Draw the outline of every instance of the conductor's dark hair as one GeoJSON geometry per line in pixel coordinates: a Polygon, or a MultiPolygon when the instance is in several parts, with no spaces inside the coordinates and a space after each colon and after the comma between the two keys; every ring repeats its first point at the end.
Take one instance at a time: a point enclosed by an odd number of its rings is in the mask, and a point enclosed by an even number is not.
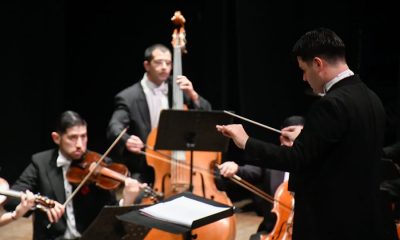
{"type": "Polygon", "coordinates": [[[292,51],[295,57],[300,57],[303,61],[307,62],[311,61],[316,57],[320,57],[332,62],[338,60],[345,60],[345,45],[341,38],[333,31],[329,29],[325,28],[318,28],[304,34],[294,45],[292,51]]]}
{"type": "Polygon", "coordinates": [[[63,112],[58,119],[56,123],[56,131],[60,134],[64,134],[67,130],[69,128],[76,126],[87,126],[87,122],[77,113],[73,111],[69,110],[64,112],[63,112]]]}
{"type": "Polygon", "coordinates": [[[144,60],[148,61],[150,62],[153,58],[153,51],[157,49],[163,52],[170,52],[169,48],[162,44],[154,44],[145,49],[144,56],[144,60]]]}

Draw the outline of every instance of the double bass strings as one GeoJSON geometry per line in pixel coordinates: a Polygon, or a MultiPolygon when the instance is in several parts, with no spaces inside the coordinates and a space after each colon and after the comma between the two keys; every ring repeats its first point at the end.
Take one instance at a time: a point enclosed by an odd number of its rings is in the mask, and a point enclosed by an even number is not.
{"type": "MultiPolygon", "coordinates": [[[[253,185],[236,175],[232,176],[234,177],[229,178],[230,180],[239,185],[243,187],[264,199],[265,200],[271,203],[277,202],[279,204],[283,206],[285,210],[291,211],[290,207],[275,199],[271,196],[253,185]]],[[[171,158],[170,156],[159,151],[154,150],[154,148],[150,146],[146,145],[145,147],[153,151],[162,156],[142,151],[140,151],[140,154],[152,157],[160,161],[167,162],[165,163],[169,163],[174,160],[175,160],[180,167],[182,167],[188,170],[190,170],[190,168],[189,164],[180,161],[176,161],[176,159],[171,158]]],[[[201,171],[201,172],[210,176],[215,177],[215,176],[212,172],[211,174],[209,169],[207,169],[201,168],[194,165],[193,168],[195,170],[201,171]]],[[[216,167],[218,167],[218,164],[215,164],[216,167]]]]}

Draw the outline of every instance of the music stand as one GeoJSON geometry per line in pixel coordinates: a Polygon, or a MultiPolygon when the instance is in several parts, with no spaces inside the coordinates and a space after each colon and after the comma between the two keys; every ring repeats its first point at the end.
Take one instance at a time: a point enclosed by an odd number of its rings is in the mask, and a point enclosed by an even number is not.
{"type": "Polygon", "coordinates": [[[130,223],[143,225],[149,228],[155,228],[172,233],[177,234],[183,234],[185,240],[192,239],[191,231],[196,228],[201,227],[208,224],[233,215],[234,213],[234,207],[219,203],[215,201],[198,196],[190,192],[184,192],[173,196],[156,204],[161,204],[166,202],[171,201],[182,196],[211,205],[212,206],[228,208],[224,210],[212,215],[199,219],[195,220],[190,227],[182,225],[167,221],[162,220],[141,214],[138,209],[118,216],[117,217],[118,219],[130,223]]]}
{"type": "Polygon", "coordinates": [[[147,234],[151,229],[144,226],[132,223],[122,222],[118,220],[116,216],[135,210],[145,207],[150,206],[148,205],[119,206],[111,206],[106,205],[102,209],[93,222],[89,226],[82,235],[81,240],[119,240],[123,239],[138,240],[142,240],[147,234]]]}
{"type": "Polygon", "coordinates": [[[231,124],[233,121],[233,117],[221,111],[179,110],[166,109],[161,111],[158,127],[156,141],[154,148],[156,150],[177,150],[190,151],[190,175],[189,191],[193,190],[192,176],[193,170],[193,151],[211,151],[226,152],[229,144],[229,139],[219,133],[216,129],[216,125],[222,125],[231,124]]]}

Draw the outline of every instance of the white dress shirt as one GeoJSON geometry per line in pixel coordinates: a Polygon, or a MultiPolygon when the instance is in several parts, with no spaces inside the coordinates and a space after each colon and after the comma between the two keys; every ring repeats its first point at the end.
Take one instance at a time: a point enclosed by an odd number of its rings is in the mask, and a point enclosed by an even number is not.
{"type": "Polygon", "coordinates": [[[151,127],[154,128],[158,127],[160,112],[163,109],[167,109],[169,108],[168,99],[168,85],[165,81],[159,86],[158,86],[152,82],[147,78],[147,74],[145,73],[141,81],[141,85],[143,88],[146,98],[148,104],[149,112],[150,110],[151,127]]]}
{"type": "MultiPolygon", "coordinates": [[[[67,227],[63,237],[66,239],[72,239],[76,238],[81,237],[81,235],[78,231],[76,227],[76,225],[73,207],[73,201],[69,201],[66,206],[65,212],[66,212],[67,227]]],[[[65,192],[66,200],[70,196],[72,192],[72,188],[71,184],[67,181],[66,174],[71,164],[71,160],[67,159],[59,150],[59,152],[57,160],[57,167],[62,167],[65,192]]]]}

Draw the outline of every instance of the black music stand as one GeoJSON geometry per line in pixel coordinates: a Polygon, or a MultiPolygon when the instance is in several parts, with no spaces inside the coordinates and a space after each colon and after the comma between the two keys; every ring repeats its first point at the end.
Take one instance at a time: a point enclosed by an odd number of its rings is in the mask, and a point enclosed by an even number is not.
{"type": "Polygon", "coordinates": [[[119,215],[148,206],[150,205],[117,206],[107,206],[109,205],[103,207],[99,214],[82,235],[81,240],[119,240],[123,239],[138,240],[142,240],[146,236],[150,229],[142,225],[135,224],[133,223],[123,222],[117,219],[117,215],[119,215]]]}
{"type": "Polygon", "coordinates": [[[193,229],[194,229],[233,215],[234,213],[234,207],[219,203],[212,200],[201,197],[194,194],[190,192],[183,192],[158,203],[159,204],[171,201],[182,196],[214,206],[228,208],[224,210],[217,213],[203,218],[195,220],[190,227],[162,220],[145,215],[141,214],[139,210],[135,210],[116,217],[120,220],[130,223],[141,225],[143,225],[148,228],[155,228],[172,233],[177,234],[183,234],[185,240],[190,240],[194,238],[191,233],[193,229]]]}
{"type": "Polygon", "coordinates": [[[193,168],[193,151],[213,151],[226,152],[229,144],[229,139],[224,136],[216,130],[216,125],[224,125],[233,123],[233,117],[221,111],[209,111],[191,110],[187,111],[183,110],[174,110],[168,109],[161,111],[157,134],[156,142],[154,146],[155,150],[177,150],[190,151],[190,178],[189,191],[193,190],[192,178],[193,168]]]}

